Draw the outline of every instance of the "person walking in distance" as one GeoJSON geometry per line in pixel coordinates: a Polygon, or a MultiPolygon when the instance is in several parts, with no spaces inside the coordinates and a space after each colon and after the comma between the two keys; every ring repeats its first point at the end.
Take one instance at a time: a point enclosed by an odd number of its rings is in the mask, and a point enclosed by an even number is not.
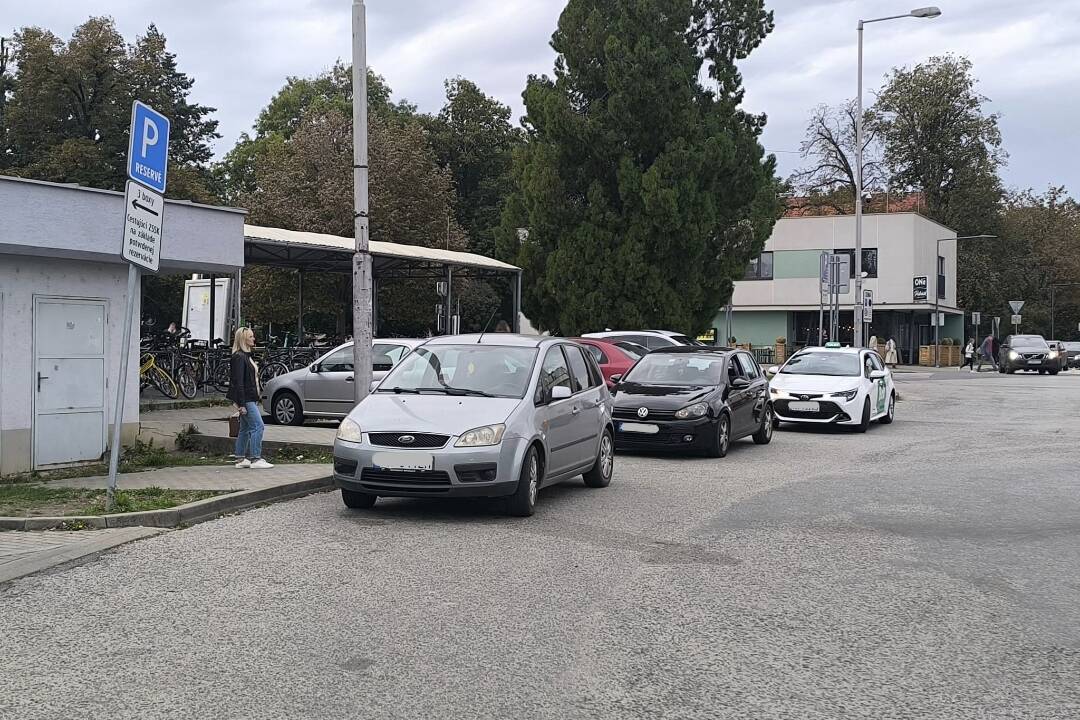
{"type": "Polygon", "coordinates": [[[962,365],[958,367],[958,371],[962,371],[965,367],[969,367],[969,371],[974,371],[974,364],[975,354],[974,339],[969,339],[963,351],[964,357],[964,361],[962,365]]]}
{"type": "Polygon", "coordinates": [[[886,343],[885,348],[885,364],[891,367],[895,368],[899,362],[899,356],[895,340],[890,337],[886,343]]]}
{"type": "Polygon", "coordinates": [[[981,372],[984,362],[989,362],[995,371],[998,369],[994,346],[994,339],[992,335],[988,335],[981,344],[979,350],[979,361],[978,366],[974,371],[981,372]]]}
{"type": "Polygon", "coordinates": [[[259,406],[260,390],[257,366],[251,355],[255,342],[255,334],[248,326],[236,329],[232,348],[233,352],[230,363],[230,384],[226,396],[234,405],[239,415],[239,431],[236,439],[235,452],[237,459],[236,468],[268,469],[274,466],[261,457],[261,450],[264,427],[259,406]]]}

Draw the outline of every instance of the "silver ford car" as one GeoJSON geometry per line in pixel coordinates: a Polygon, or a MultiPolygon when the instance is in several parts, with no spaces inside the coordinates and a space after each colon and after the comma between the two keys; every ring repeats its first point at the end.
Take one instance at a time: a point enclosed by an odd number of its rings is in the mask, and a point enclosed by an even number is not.
{"type": "Polygon", "coordinates": [[[429,340],[404,358],[342,422],[334,446],[334,478],[347,508],[371,508],[379,497],[506,497],[508,512],[521,517],[533,514],[539,489],[583,474],[586,486],[599,488],[609,485],[613,470],[612,398],[592,356],[580,346],[567,340],[506,334],[446,336],[429,340]]]}
{"type": "MultiPolygon", "coordinates": [[[[262,387],[261,400],[264,412],[274,424],[300,425],[308,418],[343,419],[355,403],[353,368],[353,342],[347,342],[322,356],[309,366],[273,378],[262,387]]],[[[425,340],[403,339],[377,339],[373,341],[373,380],[380,380],[415,347],[425,340]]]]}

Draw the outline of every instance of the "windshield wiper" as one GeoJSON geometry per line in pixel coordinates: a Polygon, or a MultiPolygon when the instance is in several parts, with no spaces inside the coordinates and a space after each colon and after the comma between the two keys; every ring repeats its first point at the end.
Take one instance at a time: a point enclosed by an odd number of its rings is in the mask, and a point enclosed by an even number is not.
{"type": "Polygon", "coordinates": [[[420,392],[416,389],[408,388],[404,388],[396,386],[392,388],[379,388],[376,392],[384,392],[388,393],[392,392],[396,394],[406,393],[417,394],[420,392]]]}
{"type": "Polygon", "coordinates": [[[414,392],[433,392],[456,396],[470,396],[497,397],[484,391],[465,388],[460,388],[449,386],[442,387],[425,387],[419,388],[414,392]]]}

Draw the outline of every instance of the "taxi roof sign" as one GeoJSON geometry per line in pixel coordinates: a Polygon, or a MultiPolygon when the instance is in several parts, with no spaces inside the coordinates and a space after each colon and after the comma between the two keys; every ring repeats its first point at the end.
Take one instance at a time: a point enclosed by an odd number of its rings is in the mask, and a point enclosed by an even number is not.
{"type": "Polygon", "coordinates": [[[840,342],[834,341],[830,341],[825,344],[826,349],[827,348],[838,348],[842,347],[840,342]]]}

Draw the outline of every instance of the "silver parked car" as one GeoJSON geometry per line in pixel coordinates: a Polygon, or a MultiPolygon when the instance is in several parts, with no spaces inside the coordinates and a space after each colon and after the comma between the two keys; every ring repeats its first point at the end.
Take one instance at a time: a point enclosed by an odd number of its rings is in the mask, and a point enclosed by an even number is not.
{"type": "MultiPolygon", "coordinates": [[[[344,418],[355,403],[353,371],[353,342],[348,342],[323,355],[310,366],[275,377],[263,386],[261,396],[263,409],[273,423],[299,426],[307,418],[344,418]]],[[[376,339],[373,343],[373,387],[405,356],[424,341],[419,339],[376,339]]]]}
{"type": "Polygon", "coordinates": [[[701,342],[695,339],[677,332],[664,330],[616,331],[609,331],[586,333],[581,337],[603,339],[609,342],[631,342],[652,350],[676,346],[703,346],[701,342]]]}
{"type": "Polygon", "coordinates": [[[521,516],[532,515],[539,489],[583,474],[586,486],[599,488],[609,485],[613,470],[612,398],[595,361],[581,346],[567,340],[506,334],[434,337],[405,357],[341,424],[334,447],[334,477],[346,507],[371,508],[380,496],[413,497],[506,497],[509,513],[521,516]]]}

